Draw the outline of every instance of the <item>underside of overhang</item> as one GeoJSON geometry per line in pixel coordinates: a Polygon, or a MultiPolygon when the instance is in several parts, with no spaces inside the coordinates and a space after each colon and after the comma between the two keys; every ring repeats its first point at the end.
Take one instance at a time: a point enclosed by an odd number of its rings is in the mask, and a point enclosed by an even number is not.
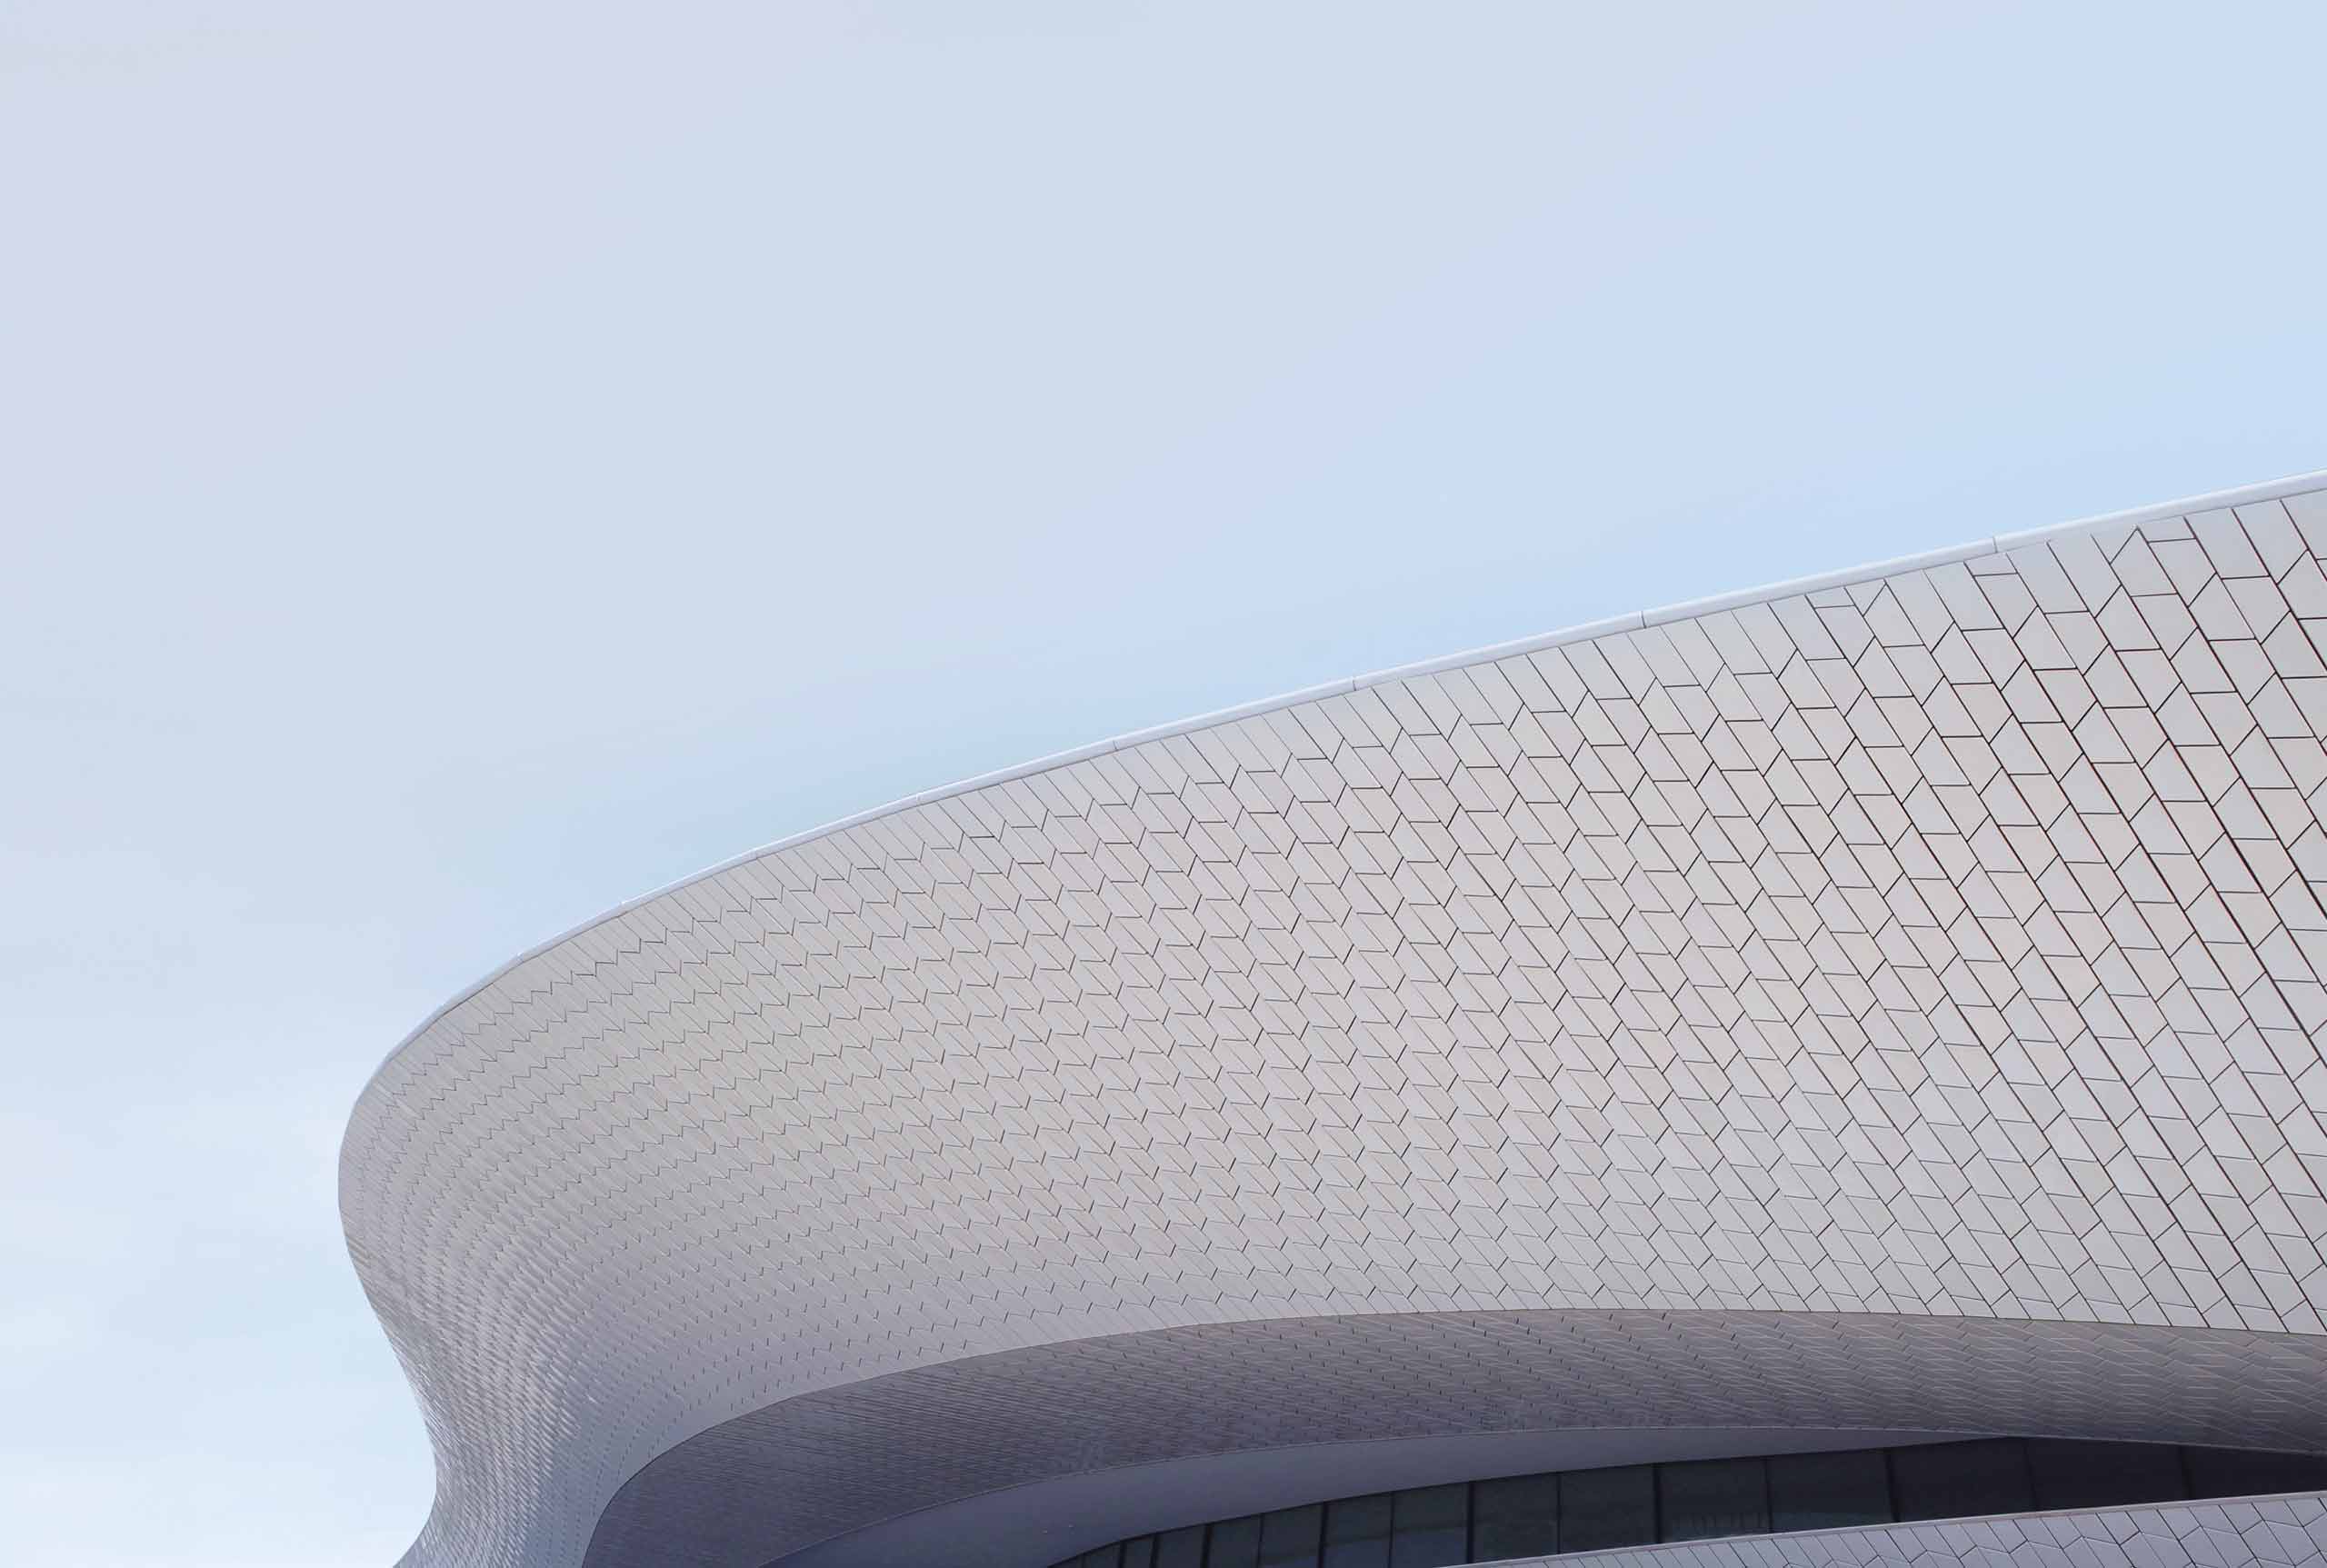
{"type": "Polygon", "coordinates": [[[1901,1434],[1993,1433],[2291,1449],[2327,1449],[2327,1339],[2147,1326],[1831,1314],[1543,1311],[1288,1318],[1106,1336],[998,1353],[854,1383],[772,1404],[677,1444],[624,1485],[597,1523],[586,1568],[682,1561],[712,1568],[852,1568],[909,1560],[938,1540],[956,1568],[1037,1564],[1121,1535],[1345,1493],[1543,1468],[1813,1447],[1899,1441],[1901,1434]],[[1345,1444],[1381,1445],[1356,1463],[1345,1444]]]}

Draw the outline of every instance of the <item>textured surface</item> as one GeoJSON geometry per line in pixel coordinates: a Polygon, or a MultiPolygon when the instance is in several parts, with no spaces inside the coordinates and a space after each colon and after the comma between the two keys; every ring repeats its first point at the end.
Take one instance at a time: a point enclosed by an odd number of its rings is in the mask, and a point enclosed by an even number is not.
{"type": "Polygon", "coordinates": [[[2327,1562],[2327,1498],[2310,1494],[2272,1499],[2162,1504],[2145,1507],[1823,1532],[1797,1535],[1672,1544],[1512,1562],[1560,1563],[1563,1568],[2307,1568],[2327,1562]]]}
{"type": "Polygon", "coordinates": [[[529,957],[436,1017],[387,1063],[357,1105],[343,1154],[343,1207],[355,1263],[417,1386],[440,1456],[439,1496],[414,1563],[578,1564],[606,1501],[646,1462],[707,1427],[798,1395],[981,1353],[1181,1325],[1351,1314],[1650,1310],[2174,1325],[2258,1336],[2322,1333],[2327,1008],[2327,844],[2313,807],[2327,774],[2327,496],[2315,494],[1969,548],[1958,559],[1403,675],[1089,755],[783,845],[644,902],[529,957]]]}

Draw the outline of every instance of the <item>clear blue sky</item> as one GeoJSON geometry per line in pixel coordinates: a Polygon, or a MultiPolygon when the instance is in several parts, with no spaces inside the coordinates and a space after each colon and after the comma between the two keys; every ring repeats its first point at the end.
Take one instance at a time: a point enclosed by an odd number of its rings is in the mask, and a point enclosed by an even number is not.
{"type": "Polygon", "coordinates": [[[1273,691],[1643,606],[2327,464],[2327,303],[2318,7],[1301,5],[353,5],[0,3],[0,1526],[13,1563],[381,1568],[418,1527],[432,1482],[423,1429],[345,1256],[335,1212],[335,1149],[348,1105],[377,1060],[436,1004],[504,957],[620,900],[753,844],[946,779],[1273,691]]]}

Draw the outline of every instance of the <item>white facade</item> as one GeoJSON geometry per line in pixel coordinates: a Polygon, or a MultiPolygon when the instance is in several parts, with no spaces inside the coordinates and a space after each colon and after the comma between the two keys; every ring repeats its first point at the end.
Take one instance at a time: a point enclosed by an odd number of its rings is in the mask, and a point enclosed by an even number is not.
{"type": "MultiPolygon", "coordinates": [[[[1239,1457],[1391,1443],[1397,1485],[1557,1440],[1570,1456],[1648,1431],[1663,1454],[1758,1451],[1788,1433],[2001,1432],[2327,1450],[2327,475],[1600,624],[1124,739],[911,802],[768,849],[639,902],[523,958],[448,1006],[396,1050],[358,1102],[343,1151],[343,1211],[355,1261],[419,1393],[438,1453],[439,1493],[414,1567],[875,1561],[898,1531],[1012,1487],[1044,1545],[954,1536],[953,1561],[1024,1564],[1178,1520],[1174,1475],[1220,1496],[1239,1457]],[[1074,1485],[1109,1474],[1106,1528],[1074,1485]]],[[[1822,1537],[1639,1550],[1641,1562],[1876,1562],[1879,1549],[1822,1537]]],[[[1293,1502],[1336,1494],[1282,1465],[1253,1468],[1293,1502]]],[[[2167,1535],[2214,1503],[2154,1509],[2167,1535]]]]}

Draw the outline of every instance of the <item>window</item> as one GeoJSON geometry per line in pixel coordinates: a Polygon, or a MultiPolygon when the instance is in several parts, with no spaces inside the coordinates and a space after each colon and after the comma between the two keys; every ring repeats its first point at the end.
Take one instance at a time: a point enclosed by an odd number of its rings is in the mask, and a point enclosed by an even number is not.
{"type": "Polygon", "coordinates": [[[1893,1516],[1884,1450],[1773,1456],[1766,1461],[1773,1530],[1780,1533],[1891,1523],[1893,1516]]]}
{"type": "Polygon", "coordinates": [[[1203,1568],[1206,1527],[1200,1524],[1162,1533],[1155,1539],[1154,1568],[1203,1568]]]}
{"type": "Polygon", "coordinates": [[[2033,1506],[2024,1445],[2020,1440],[2005,1439],[1897,1448],[1892,1451],[1893,1492],[1900,1521],[1913,1521],[2029,1512],[2033,1506]]]}
{"type": "Polygon", "coordinates": [[[1467,1561],[1467,1485],[1457,1483],[1394,1493],[1391,1568],[1446,1568],[1467,1561]]]}
{"type": "Polygon", "coordinates": [[[1205,1563],[1207,1568],[1258,1568],[1261,1516],[1253,1515],[1213,1523],[1211,1527],[1205,1563]]]}
{"type": "Polygon", "coordinates": [[[2327,1457],[2307,1454],[2192,1447],[2184,1449],[2192,1496],[2201,1497],[2244,1496],[2327,1488],[2327,1457]]]}
{"type": "Polygon", "coordinates": [[[1321,1503],[1274,1511],[1262,1517],[1259,1568],[1318,1568],[1321,1531],[1323,1509],[1321,1503]]]}
{"type": "Polygon", "coordinates": [[[2032,1440],[2026,1445],[2034,1485],[2035,1507],[2047,1510],[2104,1507],[2181,1498],[2184,1489],[2179,1453],[2170,1445],[2048,1440],[2032,1440]]]}
{"type": "Polygon", "coordinates": [[[2327,1455],[2078,1440],[2002,1438],[1833,1452],[1653,1463],[1505,1477],[1336,1499],[1133,1538],[1065,1559],[1052,1568],[1432,1568],[1646,1544],[1941,1519],[2327,1490],[2327,1455]]]}
{"type": "Polygon", "coordinates": [[[1324,1568],[1388,1568],[1393,1519],[1393,1496],[1387,1493],[1334,1502],[1327,1506],[1323,1560],[1324,1568]]]}
{"type": "Polygon", "coordinates": [[[1478,1560],[1490,1562],[1506,1558],[1552,1554],[1559,1551],[1557,1523],[1558,1477],[1551,1473],[1477,1482],[1473,1488],[1472,1554],[1478,1560]]]}
{"type": "Polygon", "coordinates": [[[1651,1543],[1656,1539],[1653,1473],[1650,1465],[1563,1473],[1560,1478],[1559,1514],[1563,1553],[1651,1543]]]}
{"type": "Polygon", "coordinates": [[[1770,1513],[1763,1463],[1758,1457],[1665,1464],[1659,1467],[1658,1492],[1661,1541],[1685,1541],[1768,1532],[1770,1513]]]}

